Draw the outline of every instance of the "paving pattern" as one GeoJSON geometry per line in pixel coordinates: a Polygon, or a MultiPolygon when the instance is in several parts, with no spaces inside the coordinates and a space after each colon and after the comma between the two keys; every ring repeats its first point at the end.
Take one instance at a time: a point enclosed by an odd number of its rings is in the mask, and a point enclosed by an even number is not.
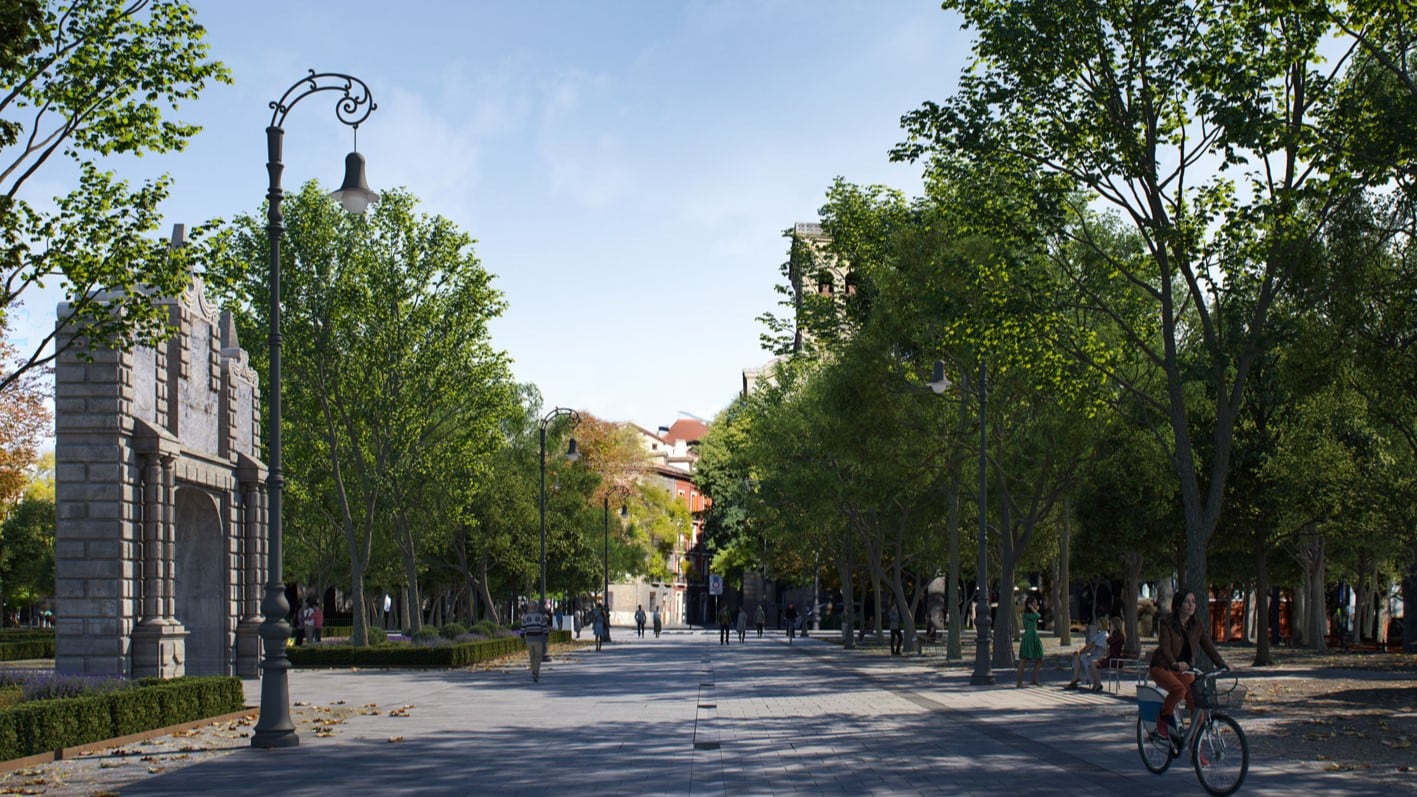
{"type": "MultiPolygon", "coordinates": [[[[98,749],[76,759],[21,770],[0,779],[0,794],[147,795],[527,795],[947,795],[1204,794],[1184,757],[1161,777],[1144,771],[1135,746],[1135,704],[1128,698],[1055,687],[1014,689],[1012,673],[1000,671],[996,686],[970,687],[968,668],[940,668],[925,661],[848,652],[816,638],[789,644],[779,634],[722,646],[715,633],[679,631],[642,639],[627,634],[598,654],[588,647],[545,664],[540,683],[533,683],[525,666],[491,671],[292,671],[289,681],[300,746],[279,751],[249,748],[249,719],[118,749],[98,749]]],[[[1413,791],[1282,761],[1254,761],[1241,794],[1388,795],[1413,791]]],[[[259,701],[259,683],[247,682],[248,699],[259,701]]]]}

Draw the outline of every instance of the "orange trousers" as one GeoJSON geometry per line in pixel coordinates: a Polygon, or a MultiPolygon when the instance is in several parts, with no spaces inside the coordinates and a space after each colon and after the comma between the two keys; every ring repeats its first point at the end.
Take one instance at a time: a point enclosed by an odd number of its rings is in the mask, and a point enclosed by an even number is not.
{"type": "Polygon", "coordinates": [[[1163,702],[1158,720],[1158,729],[1162,728],[1164,718],[1171,715],[1186,696],[1196,676],[1193,672],[1179,672],[1161,667],[1152,667],[1150,671],[1150,676],[1156,685],[1167,692],[1167,696],[1163,702]]]}

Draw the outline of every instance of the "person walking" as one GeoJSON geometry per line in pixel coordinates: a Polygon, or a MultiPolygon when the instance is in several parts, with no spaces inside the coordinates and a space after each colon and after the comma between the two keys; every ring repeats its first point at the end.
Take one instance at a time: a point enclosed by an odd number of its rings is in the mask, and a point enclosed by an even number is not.
{"type": "Polygon", "coordinates": [[[1035,686],[1039,685],[1039,675],[1044,654],[1042,643],[1037,628],[1042,618],[1037,609],[1036,599],[1032,595],[1026,599],[1022,616],[1022,622],[1024,633],[1020,644],[1018,673],[1016,687],[1023,687],[1023,673],[1027,662],[1032,661],[1033,669],[1031,684],[1035,686]]]}
{"type": "Polygon", "coordinates": [[[763,606],[760,602],[756,609],[754,620],[758,638],[762,638],[766,619],[766,614],[763,606]]]}
{"type": "Polygon", "coordinates": [[[314,641],[314,608],[313,601],[307,601],[300,614],[300,627],[301,631],[296,640],[296,645],[301,645],[307,640],[314,641]]]}
{"type": "Polygon", "coordinates": [[[795,636],[796,628],[799,615],[794,603],[788,602],[784,615],[787,627],[787,637],[790,644],[795,636]]]}
{"type": "Polygon", "coordinates": [[[655,606],[652,611],[652,627],[655,638],[659,638],[663,627],[661,611],[659,607],[655,606]]]}
{"type": "Polygon", "coordinates": [[[313,641],[317,643],[321,642],[324,622],[324,616],[321,604],[317,598],[313,608],[313,641]]]}
{"type": "Polygon", "coordinates": [[[900,613],[898,607],[892,603],[888,613],[888,622],[890,630],[891,655],[896,656],[903,655],[903,634],[900,613]]]}
{"type": "Polygon", "coordinates": [[[521,630],[529,656],[530,671],[534,682],[538,682],[542,662],[546,655],[549,622],[542,606],[536,602],[532,602],[522,617],[521,630]]]}
{"type": "Polygon", "coordinates": [[[720,630],[720,645],[726,645],[730,644],[730,638],[731,616],[730,611],[726,603],[719,607],[717,618],[720,630]]]}
{"type": "Polygon", "coordinates": [[[596,651],[601,651],[603,643],[608,641],[608,617],[603,605],[597,604],[593,611],[591,621],[595,642],[595,647],[596,651]]]}
{"type": "Polygon", "coordinates": [[[736,617],[736,630],[740,644],[745,642],[747,619],[746,609],[740,604],[736,617]]]}
{"type": "Polygon", "coordinates": [[[643,638],[645,633],[646,621],[646,613],[644,612],[642,604],[638,606],[634,616],[636,624],[637,636],[643,638]]]}

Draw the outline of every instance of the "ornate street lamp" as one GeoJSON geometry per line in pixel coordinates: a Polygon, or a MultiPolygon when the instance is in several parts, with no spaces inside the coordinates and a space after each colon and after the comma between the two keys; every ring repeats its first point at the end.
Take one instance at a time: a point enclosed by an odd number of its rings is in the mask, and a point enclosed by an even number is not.
{"type": "MultiPolygon", "coordinates": [[[[630,488],[617,484],[609,488],[603,496],[604,510],[604,581],[603,598],[607,615],[606,629],[609,628],[608,618],[609,604],[609,580],[608,557],[609,551],[609,509],[611,495],[618,495],[627,499],[631,492],[630,488]]],[[[622,505],[619,511],[619,515],[622,519],[628,516],[627,506],[622,505]]]]}
{"type": "MultiPolygon", "coordinates": [[[[292,630],[286,619],[290,609],[283,582],[281,387],[281,356],[280,250],[283,221],[280,209],[283,193],[281,185],[284,121],[291,108],[307,96],[324,91],[338,92],[334,111],[341,122],[356,129],[376,107],[367,85],[357,78],[339,73],[310,73],[287,89],[280,99],[269,103],[274,113],[266,130],[268,150],[268,217],[270,309],[269,316],[270,382],[270,437],[267,487],[269,496],[267,581],[261,606],[263,617],[258,633],[264,644],[260,713],[250,744],[257,748],[293,747],[299,744],[289,709],[288,672],[290,665],[285,649],[292,630]]],[[[360,213],[378,195],[368,189],[363,174],[363,157],[353,152],[346,159],[345,185],[332,194],[349,212],[360,213]]]]}
{"type": "MultiPolygon", "coordinates": [[[[575,410],[557,407],[549,412],[539,421],[540,457],[540,600],[543,607],[546,603],[546,538],[547,534],[546,513],[546,440],[548,427],[556,418],[564,416],[570,419],[571,428],[578,426],[581,417],[575,410]]],[[[566,454],[567,461],[574,462],[579,456],[575,438],[571,436],[566,454]]]]}
{"type": "MultiPolygon", "coordinates": [[[[979,514],[976,613],[975,621],[977,633],[975,665],[970,681],[972,685],[989,685],[994,683],[990,654],[990,633],[991,623],[988,598],[987,559],[987,489],[986,382],[986,362],[981,354],[979,365],[978,390],[978,419],[979,431],[978,462],[978,494],[979,514]]],[[[944,362],[936,360],[933,377],[929,385],[936,394],[943,394],[951,385],[946,377],[944,362]]]]}

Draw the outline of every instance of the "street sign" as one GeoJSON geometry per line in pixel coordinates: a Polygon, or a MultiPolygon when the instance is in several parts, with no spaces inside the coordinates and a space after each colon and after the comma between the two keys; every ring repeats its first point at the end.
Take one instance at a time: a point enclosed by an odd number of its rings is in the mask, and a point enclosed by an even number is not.
{"type": "Polygon", "coordinates": [[[709,579],[709,595],[720,596],[724,593],[724,585],[722,576],[710,574],[709,579]]]}

